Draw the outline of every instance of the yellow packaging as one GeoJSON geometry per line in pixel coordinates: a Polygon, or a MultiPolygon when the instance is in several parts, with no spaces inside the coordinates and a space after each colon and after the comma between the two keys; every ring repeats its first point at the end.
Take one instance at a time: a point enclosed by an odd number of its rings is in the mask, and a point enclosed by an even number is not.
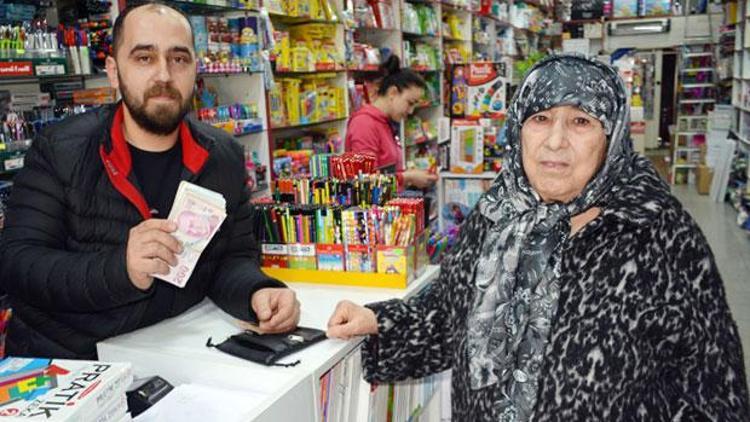
{"type": "Polygon", "coordinates": [[[332,116],[333,103],[331,90],[328,85],[324,85],[319,89],[318,98],[318,104],[317,108],[320,110],[319,115],[319,120],[329,120],[332,116]]]}
{"type": "Polygon", "coordinates": [[[308,47],[304,46],[298,46],[291,49],[291,70],[297,72],[311,72],[315,71],[315,60],[312,53],[308,47]]]}
{"type": "Polygon", "coordinates": [[[282,84],[282,80],[277,80],[277,83],[268,91],[269,107],[271,126],[276,127],[283,126],[287,124],[285,116],[285,106],[281,90],[282,84]]]}
{"type": "Polygon", "coordinates": [[[309,42],[316,40],[327,40],[334,39],[336,35],[336,26],[331,24],[316,23],[312,24],[297,25],[290,28],[290,33],[295,40],[309,42]]]}
{"type": "Polygon", "coordinates": [[[216,123],[212,125],[215,127],[223,130],[231,135],[235,134],[234,133],[234,121],[227,121],[229,122],[226,122],[216,123]]]}
{"type": "Polygon", "coordinates": [[[319,0],[309,0],[309,16],[314,19],[323,19],[324,17],[324,12],[322,8],[319,0]]]}
{"type": "Polygon", "coordinates": [[[336,116],[340,118],[346,117],[346,94],[344,88],[340,87],[334,87],[333,90],[335,108],[334,111],[336,116]]]}
{"type": "Polygon", "coordinates": [[[308,0],[295,0],[296,5],[296,9],[297,15],[294,16],[305,17],[309,17],[311,12],[310,7],[310,1],[308,0]]]}
{"type": "Polygon", "coordinates": [[[300,0],[283,0],[283,3],[286,14],[293,17],[300,16],[300,12],[299,8],[300,4],[300,0]]]}
{"type": "Polygon", "coordinates": [[[280,71],[287,71],[291,69],[291,55],[290,36],[288,32],[281,32],[279,38],[275,46],[274,50],[276,58],[276,69],[280,71]]]}
{"type": "Polygon", "coordinates": [[[324,19],[333,22],[338,22],[338,17],[330,2],[327,0],[320,0],[321,8],[323,9],[323,13],[324,19]]]}
{"type": "Polygon", "coordinates": [[[385,246],[378,246],[376,256],[377,272],[383,274],[396,274],[409,275],[413,274],[414,262],[414,246],[405,247],[385,246]]]}
{"type": "Polygon", "coordinates": [[[299,124],[300,120],[300,87],[301,81],[297,79],[286,79],[284,82],[284,91],[283,89],[284,102],[286,106],[288,124],[293,125],[299,124]]]}

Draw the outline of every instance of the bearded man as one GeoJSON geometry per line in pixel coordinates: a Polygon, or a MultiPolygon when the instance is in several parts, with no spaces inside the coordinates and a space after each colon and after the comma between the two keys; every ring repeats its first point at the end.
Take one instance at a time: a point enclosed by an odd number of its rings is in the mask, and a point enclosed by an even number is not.
{"type": "Polygon", "coordinates": [[[228,135],[188,116],[196,78],[196,59],[190,22],[181,12],[156,2],[125,9],[114,23],[112,56],[106,59],[109,83],[121,93],[121,103],[67,119],[43,132],[34,142],[26,157],[26,167],[17,175],[0,242],[0,282],[14,310],[5,343],[8,355],[96,359],[96,342],[178,315],[208,296],[222,309],[240,320],[258,320],[262,332],[286,332],[296,327],[300,311],[294,292],[260,272],[257,241],[253,238],[243,151],[228,135]],[[167,219],[179,184],[184,180],[224,195],[227,217],[203,253],[184,289],[160,280],[175,265],[183,247],[173,235],[178,226],[167,219]]]}

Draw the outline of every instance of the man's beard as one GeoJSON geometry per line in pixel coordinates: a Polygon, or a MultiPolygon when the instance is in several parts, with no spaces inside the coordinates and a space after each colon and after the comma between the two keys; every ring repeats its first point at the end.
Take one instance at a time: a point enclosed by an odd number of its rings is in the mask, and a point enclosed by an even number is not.
{"type": "Polygon", "coordinates": [[[191,108],[191,97],[183,99],[181,93],[170,84],[157,84],[150,88],[144,93],[142,102],[138,100],[135,95],[132,95],[118,75],[120,89],[123,101],[132,117],[141,128],[151,133],[158,135],[167,135],[173,133],[178,127],[191,108]],[[147,109],[148,100],[153,97],[164,96],[166,95],[176,100],[180,107],[175,110],[173,106],[165,104],[161,104],[154,107],[153,112],[149,112],[147,109]]]}

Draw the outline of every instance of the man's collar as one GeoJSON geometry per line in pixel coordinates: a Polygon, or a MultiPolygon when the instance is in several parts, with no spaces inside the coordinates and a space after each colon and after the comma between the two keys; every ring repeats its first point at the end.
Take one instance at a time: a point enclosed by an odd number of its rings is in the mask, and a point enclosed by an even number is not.
{"type": "MultiPolygon", "coordinates": [[[[106,151],[109,159],[117,168],[117,170],[128,176],[132,168],[132,161],[129,147],[124,135],[124,105],[121,101],[116,108],[114,114],[110,128],[110,140],[109,151],[106,151]]],[[[192,174],[198,174],[202,169],[208,159],[209,155],[208,150],[196,140],[187,122],[184,119],[179,126],[179,138],[182,148],[183,160],[183,164],[192,174]]]]}

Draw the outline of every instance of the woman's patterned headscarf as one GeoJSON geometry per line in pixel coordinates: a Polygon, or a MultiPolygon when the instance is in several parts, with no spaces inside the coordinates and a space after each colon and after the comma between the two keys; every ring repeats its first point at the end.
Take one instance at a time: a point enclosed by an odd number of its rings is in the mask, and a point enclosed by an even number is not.
{"type": "Polygon", "coordinates": [[[629,134],[629,110],[624,84],[614,67],[579,55],[554,55],[541,60],[529,71],[515,95],[508,112],[507,129],[509,148],[500,173],[489,190],[478,202],[478,211],[494,223],[486,236],[475,274],[476,295],[468,321],[468,346],[471,387],[477,389],[493,386],[500,387],[495,408],[502,421],[527,420],[531,415],[537,398],[537,382],[552,320],[557,310],[561,255],[570,233],[570,218],[600,203],[615,182],[631,169],[635,156],[629,134]],[[567,203],[545,203],[529,184],[522,165],[521,128],[526,119],[539,112],[561,105],[576,106],[601,122],[607,135],[607,155],[602,166],[578,197],[567,203]]]}

